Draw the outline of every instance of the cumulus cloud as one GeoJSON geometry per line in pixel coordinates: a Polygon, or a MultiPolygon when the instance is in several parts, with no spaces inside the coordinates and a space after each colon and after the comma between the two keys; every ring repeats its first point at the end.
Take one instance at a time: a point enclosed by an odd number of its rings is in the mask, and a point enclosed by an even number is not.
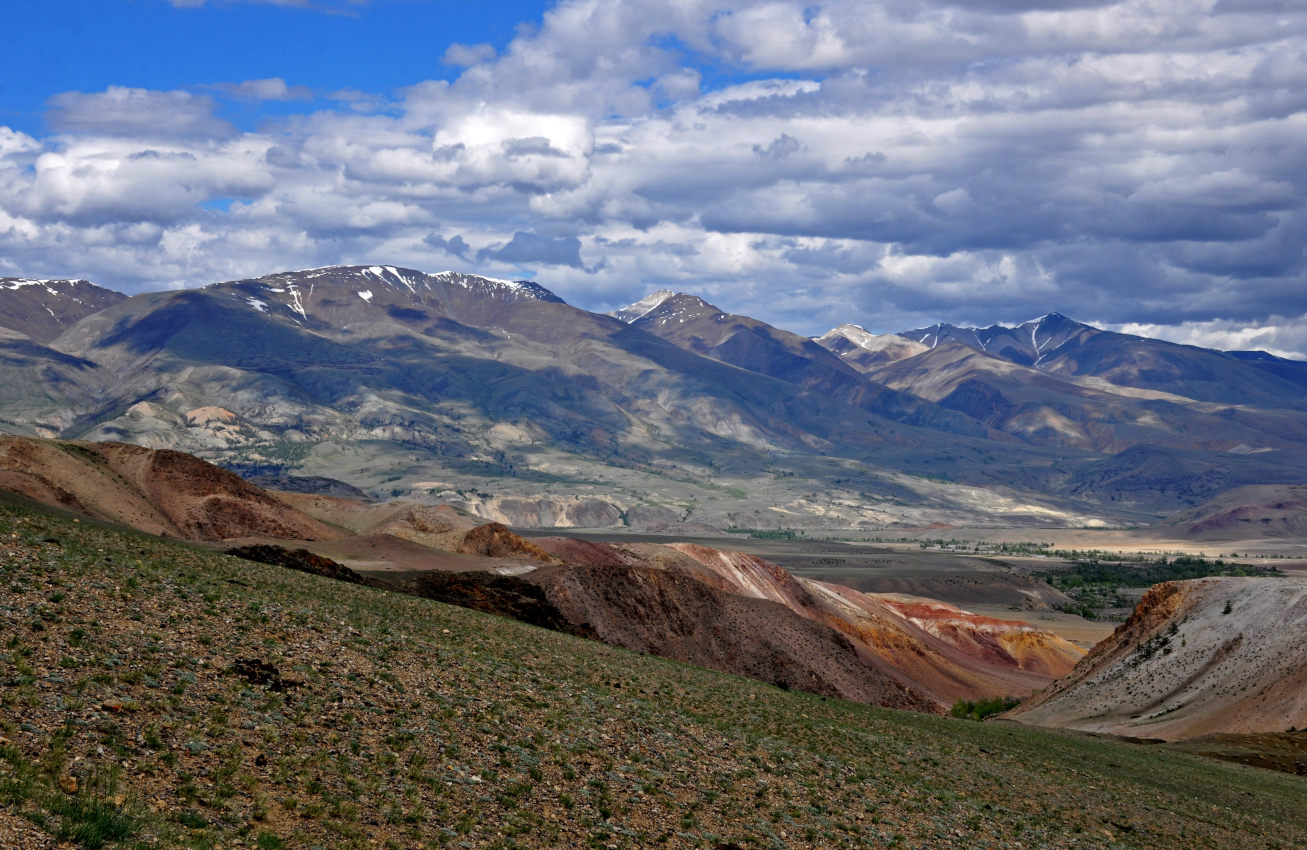
{"type": "Polygon", "coordinates": [[[150,138],[215,139],[233,135],[234,128],[214,115],[214,101],[206,96],[199,96],[183,91],[156,91],[111,85],[106,91],[98,93],[67,92],[51,98],[48,119],[50,124],[56,131],[131,138],[150,138]]]}
{"type": "Polygon", "coordinates": [[[1307,361],[1307,314],[1295,317],[1273,315],[1256,324],[1223,319],[1182,323],[1178,325],[1143,323],[1125,323],[1111,328],[1124,333],[1161,338],[1184,344],[1231,351],[1261,350],[1276,356],[1307,361]]]}
{"type": "MultiPolygon", "coordinates": [[[[0,255],[26,273],[52,274],[49,257],[77,256],[80,271],[115,285],[191,285],[273,269],[372,258],[424,267],[455,263],[501,276],[542,268],[544,283],[581,306],[607,310],[661,286],[698,292],[724,307],[810,334],[851,319],[878,330],[899,330],[939,321],[1011,321],[1049,310],[1227,346],[1307,352],[1307,221],[1307,10],[1275,0],[1206,4],[1120,0],[758,0],[562,0],[505,47],[447,45],[443,61],[461,71],[451,80],[418,81],[398,93],[336,91],[335,106],[307,115],[269,118],[260,131],[240,133],[217,117],[206,95],[113,87],[99,94],[68,93],[52,99],[46,139],[0,128],[0,255]]],[[[222,92],[260,102],[309,95],[277,77],[216,86],[222,92]]]]}
{"type": "Polygon", "coordinates": [[[496,49],[489,43],[469,44],[462,44],[456,43],[449,46],[444,53],[443,60],[445,64],[458,67],[469,67],[493,59],[496,54],[496,49]]]}

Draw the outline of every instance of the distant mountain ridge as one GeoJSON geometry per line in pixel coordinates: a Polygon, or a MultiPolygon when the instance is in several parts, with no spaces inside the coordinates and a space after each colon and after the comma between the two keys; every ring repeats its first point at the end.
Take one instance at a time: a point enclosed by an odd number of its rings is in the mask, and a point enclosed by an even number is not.
{"type": "Polygon", "coordinates": [[[955,341],[1007,360],[1036,368],[1046,358],[1071,341],[1081,342],[1086,338],[1106,332],[1068,318],[1059,313],[1051,312],[1041,317],[1011,327],[995,324],[985,328],[965,327],[942,323],[924,328],[898,332],[899,336],[919,342],[931,348],[950,341],[955,341]]]}
{"type": "Polygon", "coordinates": [[[981,329],[942,324],[906,331],[897,334],[933,347],[954,341],[1004,360],[1056,375],[1100,378],[1118,385],[1176,393],[1199,401],[1307,409],[1307,361],[1291,361],[1258,352],[1225,352],[1099,329],[1054,312],[1013,327],[994,325],[981,329]]]}
{"type": "Polygon", "coordinates": [[[1296,362],[1236,356],[1101,331],[1055,314],[1017,328],[967,332],[940,325],[926,343],[900,335],[879,338],[852,324],[814,340],[718,308],[695,296],[663,290],[607,317],[573,307],[539,284],[378,264],[283,272],[192,289],[87,300],[92,284],[67,284],[77,295],[61,327],[41,326],[52,314],[32,298],[56,298],[39,283],[0,288],[0,315],[12,317],[0,337],[0,428],[50,437],[124,441],[191,452],[249,474],[331,478],[383,498],[401,494],[452,504],[489,518],[520,524],[875,528],[963,523],[1136,523],[1172,513],[1236,485],[1307,481],[1307,402],[1296,362]],[[1117,458],[1138,448],[1154,460],[1126,469],[1117,458]]]}

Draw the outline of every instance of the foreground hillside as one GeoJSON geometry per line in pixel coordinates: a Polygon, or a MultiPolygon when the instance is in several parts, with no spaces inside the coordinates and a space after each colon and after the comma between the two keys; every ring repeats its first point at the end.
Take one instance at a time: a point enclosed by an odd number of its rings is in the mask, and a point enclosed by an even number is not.
{"type": "MultiPolygon", "coordinates": [[[[89,443],[0,436],[0,491],[149,533],[195,541],[249,539],[309,545],[317,555],[344,563],[310,569],[320,575],[345,576],[353,569],[370,573],[374,584],[600,639],[611,644],[816,693],[885,706],[943,713],[957,700],[1027,695],[1070,670],[1084,652],[1053,634],[1021,622],[979,618],[936,601],[873,597],[838,585],[798,579],[780,567],[753,556],[695,545],[608,545],[558,538],[531,543],[501,525],[480,523],[446,506],[433,507],[405,502],[374,503],[303,494],[273,495],[227,471],[185,454],[118,443],[89,443]],[[484,577],[449,575],[473,571],[484,577]]],[[[244,555],[285,567],[287,551],[276,544],[244,555]]]]}
{"type": "Polygon", "coordinates": [[[778,689],[435,603],[234,559],[179,544],[13,509],[0,511],[0,568],[6,593],[0,601],[0,796],[0,847],[43,848],[65,839],[86,846],[246,847],[577,846],[664,846],[1289,847],[1307,843],[1307,786],[1302,779],[1106,739],[883,710],[778,689]]]}

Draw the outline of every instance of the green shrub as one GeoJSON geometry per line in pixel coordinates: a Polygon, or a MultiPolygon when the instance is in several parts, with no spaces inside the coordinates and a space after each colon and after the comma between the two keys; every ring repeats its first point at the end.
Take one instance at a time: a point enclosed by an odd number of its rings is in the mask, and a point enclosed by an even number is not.
{"type": "Polygon", "coordinates": [[[964,700],[959,700],[952,706],[951,715],[955,717],[975,720],[979,721],[1014,708],[1019,704],[1020,700],[1010,696],[1003,696],[980,701],[964,700]]]}

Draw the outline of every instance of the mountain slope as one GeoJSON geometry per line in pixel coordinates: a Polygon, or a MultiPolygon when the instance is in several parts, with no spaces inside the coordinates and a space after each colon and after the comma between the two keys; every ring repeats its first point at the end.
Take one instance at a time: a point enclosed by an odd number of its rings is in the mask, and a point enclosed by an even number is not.
{"type": "Polygon", "coordinates": [[[43,850],[93,816],[122,828],[129,846],[403,846],[451,843],[537,847],[597,844],[743,846],[760,838],[793,846],[1000,846],[1012,843],[1053,848],[1258,848],[1303,845],[1307,793],[1300,778],[1082,735],[889,711],[775,688],[449,606],[32,513],[0,510],[0,556],[7,592],[0,629],[15,638],[0,654],[7,695],[22,707],[0,706],[0,775],[6,795],[0,826],[3,845],[43,850]]]}
{"type": "Polygon", "coordinates": [[[38,343],[48,343],[79,320],[126,299],[124,294],[98,286],[86,280],[33,280],[17,278],[0,278],[0,327],[18,331],[38,343]]]}
{"type": "Polygon", "coordinates": [[[919,354],[875,368],[869,374],[874,380],[928,399],[1032,443],[1118,453],[1135,445],[1145,444],[1219,452],[1251,452],[1298,448],[1307,443],[1307,416],[1298,411],[1249,409],[1196,401],[1174,393],[1120,386],[1104,380],[1043,372],[984,353],[951,340],[919,354]]]}
{"type": "MultiPolygon", "coordinates": [[[[1262,369],[1293,364],[1194,351],[1185,356],[1224,366],[1203,385],[1215,393],[1224,381],[1238,381],[1253,396],[1284,396],[1262,408],[1198,401],[1083,376],[1030,371],[983,355],[946,373],[932,367],[947,344],[887,364],[901,389],[886,386],[815,342],[716,308],[690,296],[660,293],[622,313],[631,323],[571,307],[538,285],[448,272],[432,275],[392,266],[350,266],[288,272],[185,291],[137,295],[86,315],[47,345],[4,330],[0,347],[0,427],[15,432],[100,441],[121,441],[191,452],[247,474],[334,478],[378,497],[449,503],[488,519],[529,525],[805,528],[879,528],[940,523],[1097,525],[1148,521],[1242,483],[1307,480],[1307,445],[1299,385],[1262,369]],[[1181,495],[1155,476],[1142,479],[1120,453],[1142,447],[1195,474],[1181,495]]],[[[1028,335],[1036,359],[1096,343],[1104,333],[1055,316],[983,343],[1020,353],[1028,335]]]]}
{"type": "Polygon", "coordinates": [[[1307,633],[1307,578],[1221,578],[1166,583],[1155,586],[1144,597],[1129,620],[1090,652],[1073,672],[1005,715],[1025,723],[1171,740],[1216,733],[1282,732],[1307,725],[1307,659],[1302,650],[1302,636],[1307,633]]]}
{"type": "Polygon", "coordinates": [[[774,327],[750,317],[729,314],[693,295],[660,292],[613,314],[635,327],[698,354],[792,384],[844,403],[898,421],[968,436],[995,436],[972,419],[940,409],[915,396],[890,390],[865,380],[859,371],[813,340],[774,327]]]}
{"type": "MultiPolygon", "coordinates": [[[[827,695],[909,709],[939,712],[957,699],[1027,693],[1069,669],[1079,653],[1066,642],[1026,624],[976,618],[931,600],[912,600],[918,611],[934,605],[932,617],[908,616],[904,609],[835,585],[799,580],[775,565],[749,555],[681,544],[624,548],[565,540],[536,545],[497,523],[481,524],[450,509],[402,502],[375,504],[304,494],[284,494],[276,498],[207,463],[181,453],[120,444],[92,444],[0,437],[0,490],[150,533],[201,540],[255,537],[310,545],[314,551],[406,592],[426,593],[430,571],[488,571],[538,585],[573,633],[593,635],[622,646],[827,695]],[[403,563],[377,562],[393,556],[403,563]]],[[[522,616],[512,603],[502,610],[468,590],[480,610],[522,616]]]]}
{"type": "Polygon", "coordinates": [[[150,533],[196,540],[218,540],[261,535],[309,540],[337,538],[342,533],[299,512],[230,473],[180,452],[158,451],[121,443],[78,443],[0,436],[0,490],[92,517],[121,524],[150,533]]]}
{"type": "MultiPolygon", "coordinates": [[[[616,319],[572,308],[534,284],[501,282],[451,273],[428,275],[399,268],[358,266],[286,273],[188,291],[139,295],[83,320],[56,341],[60,351],[99,365],[104,373],[92,414],[64,433],[186,450],[251,473],[287,469],[339,479],[377,493],[432,496],[515,523],[561,521],[573,499],[588,500],[579,514],[618,524],[624,512],[645,504],[697,522],[689,513],[715,504],[723,487],[788,507],[801,523],[837,513],[874,516],[900,501],[903,484],[869,472],[890,469],[946,476],[984,486],[1010,487],[1052,459],[978,435],[991,432],[966,416],[870,383],[813,342],[759,325],[744,336],[776,355],[776,375],[766,375],[695,353],[616,319]],[[498,478],[497,497],[523,502],[498,514],[476,494],[487,477],[498,478]],[[812,507],[803,502],[813,480],[830,489],[836,479],[847,483],[812,507]]],[[[936,487],[922,501],[950,511],[958,500],[936,487]]],[[[1049,504],[1035,514],[1066,513],[1084,523],[1083,507],[1049,504]]],[[[702,520],[727,525],[738,506],[702,520]]],[[[1039,504],[1031,494],[1012,504],[1039,504]]]]}
{"type": "Polygon", "coordinates": [[[1153,532],[1163,529],[1197,540],[1228,541],[1307,537],[1307,485],[1253,485],[1236,488],[1194,507],[1178,513],[1152,527],[1153,532]]]}
{"type": "Polygon", "coordinates": [[[544,585],[548,599],[574,622],[587,624],[607,643],[757,679],[783,687],[893,708],[940,713],[939,705],[875,664],[864,649],[834,629],[797,614],[777,603],[726,592],[678,572],[634,566],[582,566],[559,570],[532,579],[544,585]]]}
{"type": "Polygon", "coordinates": [[[25,334],[5,328],[0,330],[0,430],[51,437],[78,429],[80,423],[92,419],[102,411],[98,390],[109,378],[96,362],[67,354],[33,340],[25,334]]]}
{"type": "MultiPolygon", "coordinates": [[[[935,600],[861,593],[838,585],[799,578],[756,556],[685,543],[608,545],[552,537],[538,542],[562,561],[586,566],[587,593],[549,598],[621,646],[685,657],[651,648],[647,637],[628,635],[630,613],[620,601],[630,594],[643,597],[645,579],[631,579],[629,570],[653,570],[688,579],[729,596],[766,603],[743,609],[733,602],[731,611],[750,610],[754,621],[722,622],[713,627],[720,640],[729,635],[732,646],[753,647],[779,615],[774,606],[842,636],[855,650],[864,671],[896,685],[891,691],[878,684],[873,697],[879,704],[921,708],[920,694],[934,702],[935,711],[952,705],[957,699],[1028,694],[1071,669],[1084,652],[1051,633],[1025,623],[981,618],[935,600]],[[621,589],[598,590],[611,581],[621,589]]],[[[827,682],[823,653],[834,659],[846,659],[851,653],[826,639],[815,648],[811,639],[787,643],[790,661],[820,672],[820,681],[827,682]]],[[[663,630],[661,614],[641,607],[637,620],[658,626],[658,633],[679,632],[675,626],[663,630]]],[[[864,700],[862,689],[839,692],[846,698],[864,700]]],[[[658,586],[686,587],[671,581],[658,586]]]]}

